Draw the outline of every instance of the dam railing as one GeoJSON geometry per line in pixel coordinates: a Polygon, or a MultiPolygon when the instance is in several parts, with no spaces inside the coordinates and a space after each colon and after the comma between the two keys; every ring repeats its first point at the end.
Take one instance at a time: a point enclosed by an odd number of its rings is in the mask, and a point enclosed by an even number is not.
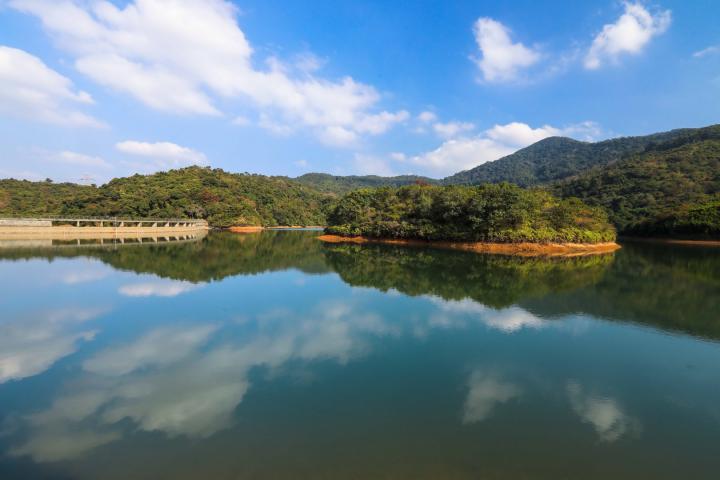
{"type": "Polygon", "coordinates": [[[208,228],[207,221],[199,219],[165,218],[144,218],[140,219],[134,218],[110,217],[38,217],[34,218],[8,217],[0,217],[0,230],[4,227],[22,228],[53,227],[69,226],[79,228],[95,227],[126,228],[132,227],[139,228],[208,228]]]}

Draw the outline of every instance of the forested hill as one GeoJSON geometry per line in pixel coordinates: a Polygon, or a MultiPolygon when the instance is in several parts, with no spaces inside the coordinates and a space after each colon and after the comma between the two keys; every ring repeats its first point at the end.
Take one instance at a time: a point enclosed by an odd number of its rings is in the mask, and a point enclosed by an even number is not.
{"type": "Polygon", "coordinates": [[[187,217],[207,219],[211,225],[221,227],[233,225],[322,225],[325,221],[325,210],[333,197],[284,178],[245,174],[232,174],[219,169],[190,167],[149,175],[138,175],[115,179],[100,187],[78,185],[69,183],[35,182],[12,180],[0,180],[0,216],[57,216],[62,215],[152,217],[187,217]]]}
{"type": "Polygon", "coordinates": [[[700,129],[688,130],[663,143],[648,146],[646,150],[603,168],[595,168],[574,178],[559,182],[553,186],[555,192],[565,197],[578,197],[590,204],[603,206],[610,214],[611,219],[621,233],[643,235],[667,235],[717,238],[720,234],[720,125],[700,129]]]}
{"type": "Polygon", "coordinates": [[[637,154],[651,148],[655,145],[683,138],[703,129],[680,129],[644,136],[624,137],[593,143],[579,141],[563,137],[549,137],[505,157],[456,174],[444,179],[443,184],[471,184],[508,182],[523,186],[531,186],[544,184],[574,176],[593,168],[611,164],[630,155],[637,154]]]}
{"type": "Polygon", "coordinates": [[[350,191],[362,188],[371,188],[387,186],[396,186],[394,187],[423,183],[432,184],[439,183],[439,181],[431,178],[413,175],[406,175],[390,177],[385,177],[373,175],[359,176],[338,176],[322,173],[309,173],[293,179],[292,180],[326,193],[344,194],[350,191]]]}

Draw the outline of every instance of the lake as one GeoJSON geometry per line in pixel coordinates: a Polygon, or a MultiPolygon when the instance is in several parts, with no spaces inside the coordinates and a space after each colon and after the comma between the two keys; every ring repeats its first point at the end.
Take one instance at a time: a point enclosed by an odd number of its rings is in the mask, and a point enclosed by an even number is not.
{"type": "Polygon", "coordinates": [[[317,232],[275,231],[244,235],[212,233],[198,242],[111,246],[7,246],[0,248],[0,469],[1,479],[568,479],[714,479],[720,477],[720,249],[630,243],[615,254],[567,259],[523,259],[439,250],[375,245],[325,245],[315,239],[317,232]]]}

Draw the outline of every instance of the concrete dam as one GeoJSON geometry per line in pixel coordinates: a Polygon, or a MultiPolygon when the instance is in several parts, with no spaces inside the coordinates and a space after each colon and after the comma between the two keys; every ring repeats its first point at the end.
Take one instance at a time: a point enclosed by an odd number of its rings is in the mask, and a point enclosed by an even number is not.
{"type": "Polygon", "coordinates": [[[0,240],[63,240],[67,241],[78,240],[110,240],[122,243],[125,240],[140,242],[147,241],[158,241],[158,239],[186,239],[204,236],[210,228],[205,220],[189,219],[149,219],[93,218],[85,217],[83,218],[0,218],[0,240]]]}

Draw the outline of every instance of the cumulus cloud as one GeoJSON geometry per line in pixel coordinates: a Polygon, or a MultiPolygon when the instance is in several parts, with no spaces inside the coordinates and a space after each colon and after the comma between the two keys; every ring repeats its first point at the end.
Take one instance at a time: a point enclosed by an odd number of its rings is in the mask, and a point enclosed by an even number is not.
{"type": "Polygon", "coordinates": [[[671,23],[671,14],[670,10],[661,11],[654,14],[650,12],[640,3],[625,2],[624,7],[624,12],[615,23],[606,24],[594,39],[584,61],[585,69],[597,69],[606,62],[616,62],[621,55],[626,54],[637,55],[646,47],[652,38],[665,32],[671,23]]]}
{"type": "Polygon", "coordinates": [[[443,138],[450,139],[458,136],[470,131],[474,130],[475,126],[473,123],[465,122],[448,122],[446,123],[438,122],[433,124],[433,129],[437,135],[443,138]]]}
{"type": "Polygon", "coordinates": [[[477,20],[474,26],[474,34],[481,56],[476,62],[484,80],[488,82],[503,82],[514,81],[518,79],[521,71],[537,63],[541,56],[537,50],[527,47],[519,42],[513,43],[510,30],[503,24],[493,19],[484,17],[477,20]]]}
{"type": "Polygon", "coordinates": [[[132,96],[149,107],[171,113],[201,115],[221,115],[220,99],[243,99],[267,117],[263,125],[303,126],[315,132],[321,140],[333,145],[353,144],[359,135],[378,135],[407,118],[407,112],[376,111],[381,95],[372,87],[348,77],[330,81],[314,74],[323,63],[309,53],[300,57],[292,68],[271,57],[262,70],[253,64],[253,49],[237,22],[237,9],[231,2],[224,0],[136,0],[120,7],[108,1],[87,2],[80,0],[10,0],[9,5],[21,11],[37,16],[61,48],[75,56],[75,67],[97,83],[132,96]]]}
{"type": "Polygon", "coordinates": [[[0,45],[0,114],[66,126],[85,127],[103,127],[103,123],[90,116],[75,109],[78,105],[88,105],[93,103],[91,96],[85,92],[74,89],[71,80],[48,67],[38,58],[22,50],[0,45]]]}
{"type": "Polygon", "coordinates": [[[62,163],[71,165],[89,167],[108,168],[111,166],[107,161],[100,157],[88,155],[70,151],[62,151],[56,156],[56,160],[62,163]]]}
{"type": "Polygon", "coordinates": [[[424,123],[429,123],[433,122],[437,119],[437,115],[434,113],[430,111],[422,111],[418,116],[418,120],[424,123]]]}
{"type": "Polygon", "coordinates": [[[547,125],[535,128],[520,122],[513,122],[503,125],[496,125],[475,136],[449,139],[434,150],[408,158],[408,162],[423,168],[433,175],[443,176],[472,168],[487,162],[493,161],[550,136],[564,135],[585,140],[592,140],[601,134],[599,127],[593,122],[585,122],[563,128],[558,128],[547,125]]]}
{"type": "Polygon", "coordinates": [[[116,149],[124,153],[135,156],[143,157],[150,163],[142,164],[132,164],[141,169],[148,170],[163,170],[171,168],[179,168],[192,165],[206,165],[209,163],[206,156],[201,152],[169,142],[155,142],[155,143],[127,140],[116,144],[116,149]]]}

